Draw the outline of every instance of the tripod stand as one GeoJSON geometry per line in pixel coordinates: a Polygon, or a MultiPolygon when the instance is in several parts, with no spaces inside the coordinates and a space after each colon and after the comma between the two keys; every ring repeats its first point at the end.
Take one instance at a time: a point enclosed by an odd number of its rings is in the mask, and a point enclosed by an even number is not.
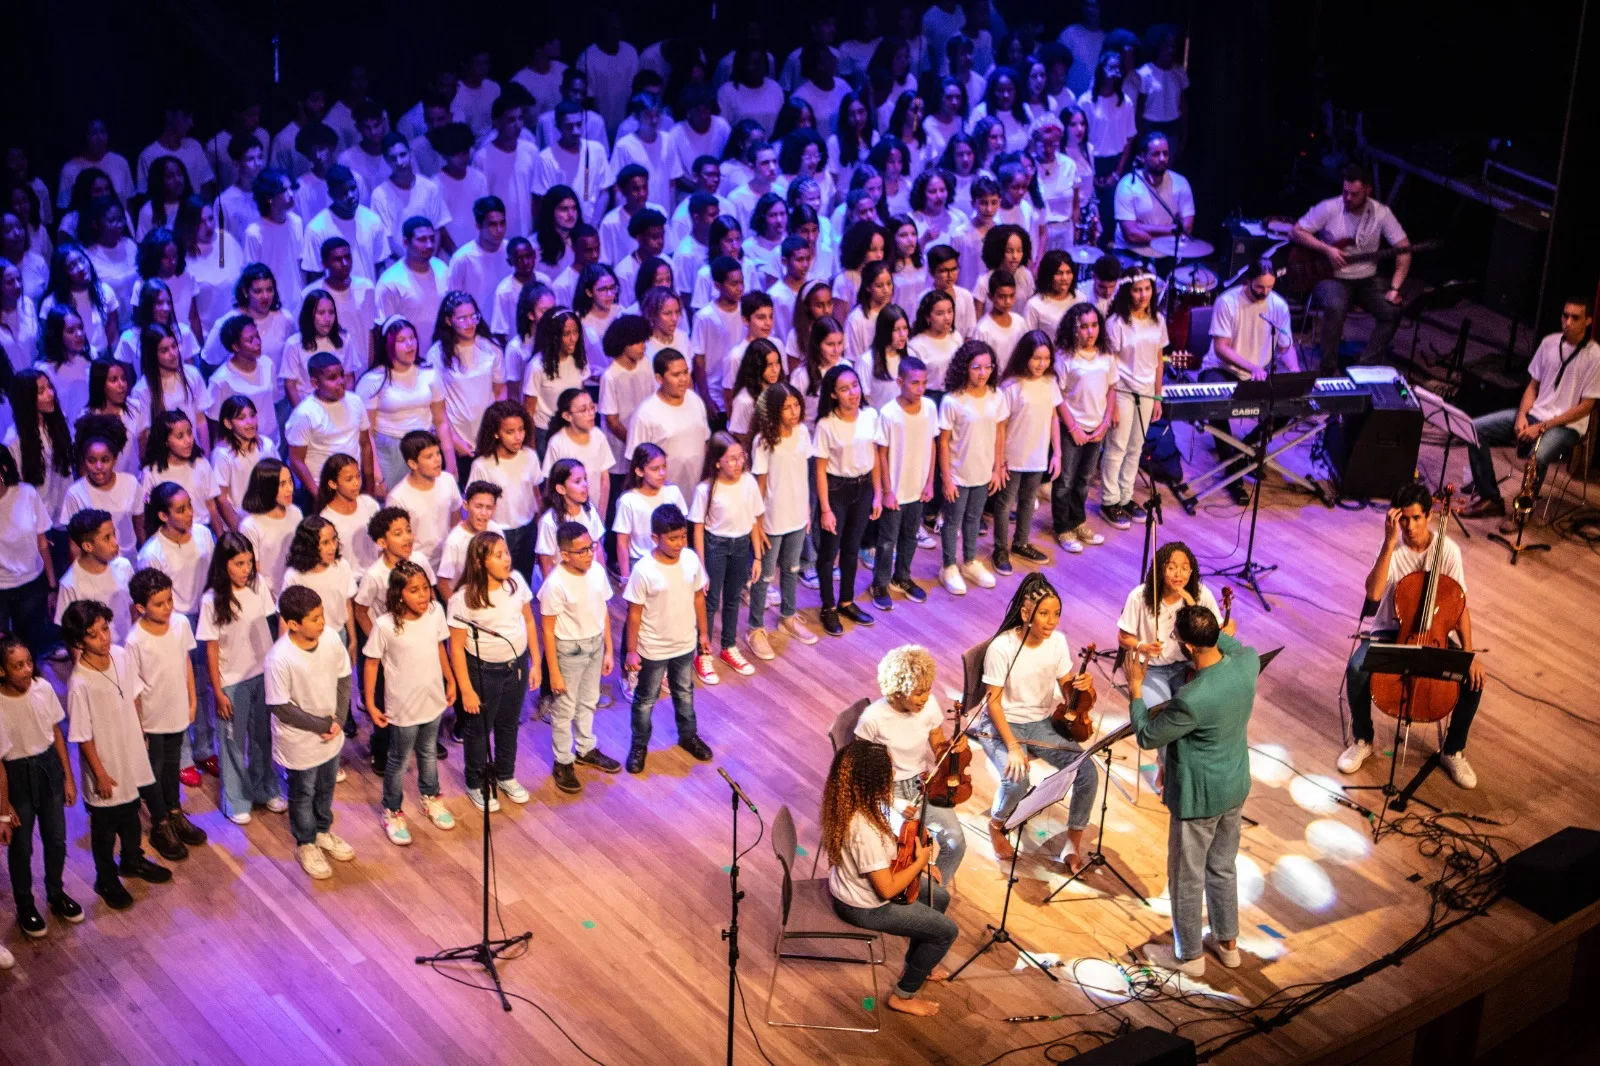
{"type": "Polygon", "coordinates": [[[1540,552],[1547,552],[1551,550],[1551,545],[1544,543],[1523,544],[1523,538],[1528,520],[1531,516],[1533,504],[1522,505],[1520,496],[1512,505],[1516,533],[1515,542],[1497,532],[1488,534],[1489,539],[1505,547],[1510,553],[1509,559],[1510,565],[1516,565],[1521,554],[1540,552]]]}
{"type": "MultiPolygon", "coordinates": [[[[532,932],[525,932],[513,937],[491,939],[489,926],[492,873],[492,841],[490,808],[495,802],[496,783],[494,773],[493,730],[488,722],[480,721],[479,726],[483,728],[487,753],[481,788],[483,805],[481,935],[476,943],[441,951],[431,955],[415,957],[415,963],[419,965],[466,961],[481,965],[488,974],[504,1011],[511,1012],[512,1006],[504,991],[495,960],[510,948],[531,941],[532,932]]],[[[473,661],[482,662],[478,655],[478,627],[470,626],[473,637],[473,661]]],[[[473,681],[480,698],[483,693],[480,670],[473,681]]],[[[522,684],[520,670],[517,683],[522,684]]]]}
{"type": "Polygon", "coordinates": [[[1017,838],[1013,850],[1007,881],[1007,889],[999,925],[985,925],[990,934],[982,946],[947,978],[947,982],[952,982],[969,966],[997,944],[1008,944],[1016,948],[1021,958],[1038,969],[1053,981],[1059,982],[1059,977],[1051,971],[1051,964],[1042,962],[1015,940],[1007,928],[1010,904],[1014,887],[1017,882],[1016,873],[1017,863],[1025,836],[1026,819],[1017,827],[1017,838]]]}
{"type": "MultiPolygon", "coordinates": [[[[1122,872],[1105,855],[1102,848],[1105,832],[1111,786],[1111,766],[1112,758],[1110,745],[1106,744],[1101,750],[1105,761],[1106,786],[1101,790],[1101,803],[1098,829],[1094,850],[1089,853],[1083,866],[1078,872],[1072,874],[1045,898],[1044,903],[1049,904],[1069,885],[1082,879],[1090,872],[1098,868],[1106,869],[1134,896],[1149,908],[1149,903],[1122,872]]],[[[1085,756],[1092,760],[1092,751],[1085,756]]]]}

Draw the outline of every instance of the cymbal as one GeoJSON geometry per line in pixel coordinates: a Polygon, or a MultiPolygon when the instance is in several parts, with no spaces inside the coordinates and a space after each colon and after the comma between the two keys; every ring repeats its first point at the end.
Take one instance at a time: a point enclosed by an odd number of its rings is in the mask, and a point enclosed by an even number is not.
{"type": "Polygon", "coordinates": [[[1081,266],[1092,266],[1104,254],[1099,248],[1092,245],[1081,245],[1068,249],[1068,253],[1073,262],[1081,266]]]}
{"type": "MultiPolygon", "coordinates": [[[[1174,248],[1175,240],[1174,236],[1164,236],[1153,239],[1149,245],[1133,248],[1134,253],[1150,258],[1173,258],[1175,254],[1174,248]]],[[[1210,257],[1215,251],[1213,244],[1195,238],[1185,237],[1176,252],[1177,257],[1183,259],[1198,259],[1210,257]]]]}

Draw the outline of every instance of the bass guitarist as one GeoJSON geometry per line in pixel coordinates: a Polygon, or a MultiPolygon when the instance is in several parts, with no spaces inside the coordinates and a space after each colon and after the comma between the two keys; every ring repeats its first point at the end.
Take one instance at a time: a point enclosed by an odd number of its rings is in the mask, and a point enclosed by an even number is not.
{"type": "Polygon", "coordinates": [[[1314,287],[1315,305],[1323,311],[1320,343],[1322,375],[1335,377],[1340,371],[1338,353],[1345,321],[1352,303],[1361,306],[1375,316],[1375,324],[1360,363],[1378,362],[1385,356],[1399,324],[1402,287],[1411,266],[1410,242],[1391,209],[1372,198],[1369,180],[1360,167],[1350,166],[1342,174],[1342,195],[1316,203],[1293,227],[1290,238],[1297,244],[1323,255],[1334,273],[1314,287]],[[1384,241],[1396,251],[1393,273],[1387,283],[1378,277],[1375,257],[1384,241]]]}

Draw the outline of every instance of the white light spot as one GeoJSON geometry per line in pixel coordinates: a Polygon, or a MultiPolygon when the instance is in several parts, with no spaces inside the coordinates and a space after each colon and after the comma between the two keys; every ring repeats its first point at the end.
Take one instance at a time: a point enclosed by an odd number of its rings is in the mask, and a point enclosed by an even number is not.
{"type": "Polygon", "coordinates": [[[1254,779],[1269,787],[1284,787],[1295,775],[1289,763],[1289,755],[1287,749],[1279,745],[1271,744],[1254,745],[1249,754],[1251,773],[1254,779]]]}
{"type": "Polygon", "coordinates": [[[1122,1002],[1128,999],[1128,984],[1121,971],[1107,959],[1085,958],[1072,963],[1069,970],[1073,976],[1092,997],[1105,1002],[1122,1002]]]}
{"type": "Polygon", "coordinates": [[[1298,806],[1310,813],[1320,815],[1334,813],[1339,806],[1335,797],[1343,795],[1339,782],[1324,775],[1296,776],[1289,786],[1291,797],[1298,806]]]}
{"type": "MultiPolygon", "coordinates": [[[[1044,966],[1051,968],[1061,968],[1062,960],[1059,954],[1047,952],[1030,952],[1034,959],[1044,966]]],[[[1017,971],[1027,970],[1034,967],[1019,953],[1013,969],[1017,971]]]]}
{"type": "Polygon", "coordinates": [[[1366,858],[1371,852],[1370,838],[1364,833],[1344,823],[1331,819],[1320,819],[1311,823],[1306,830],[1306,841],[1321,857],[1343,864],[1351,864],[1366,858]]]}
{"type": "Polygon", "coordinates": [[[1315,860],[1304,856],[1286,855],[1274,865],[1271,875],[1272,886],[1287,898],[1306,910],[1321,911],[1332,905],[1336,894],[1330,878],[1315,860]]]}
{"type": "Polygon", "coordinates": [[[1242,931],[1237,941],[1240,952],[1268,961],[1275,960],[1286,954],[1287,950],[1282,941],[1263,935],[1246,935],[1242,931]]]}
{"type": "Polygon", "coordinates": [[[1253,905],[1262,895],[1265,882],[1260,866],[1249,856],[1239,853],[1236,858],[1237,889],[1238,901],[1241,906],[1253,905]]]}

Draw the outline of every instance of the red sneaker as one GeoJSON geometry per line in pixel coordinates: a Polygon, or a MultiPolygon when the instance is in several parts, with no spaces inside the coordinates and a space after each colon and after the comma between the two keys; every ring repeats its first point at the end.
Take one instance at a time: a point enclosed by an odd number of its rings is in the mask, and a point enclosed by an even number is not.
{"type": "Polygon", "coordinates": [[[196,788],[200,786],[202,779],[200,770],[195,766],[191,766],[180,770],[180,781],[185,787],[192,788],[196,788]]]}
{"type": "Polygon", "coordinates": [[[217,757],[212,756],[204,759],[198,764],[204,771],[214,777],[220,777],[220,770],[217,757]]]}

